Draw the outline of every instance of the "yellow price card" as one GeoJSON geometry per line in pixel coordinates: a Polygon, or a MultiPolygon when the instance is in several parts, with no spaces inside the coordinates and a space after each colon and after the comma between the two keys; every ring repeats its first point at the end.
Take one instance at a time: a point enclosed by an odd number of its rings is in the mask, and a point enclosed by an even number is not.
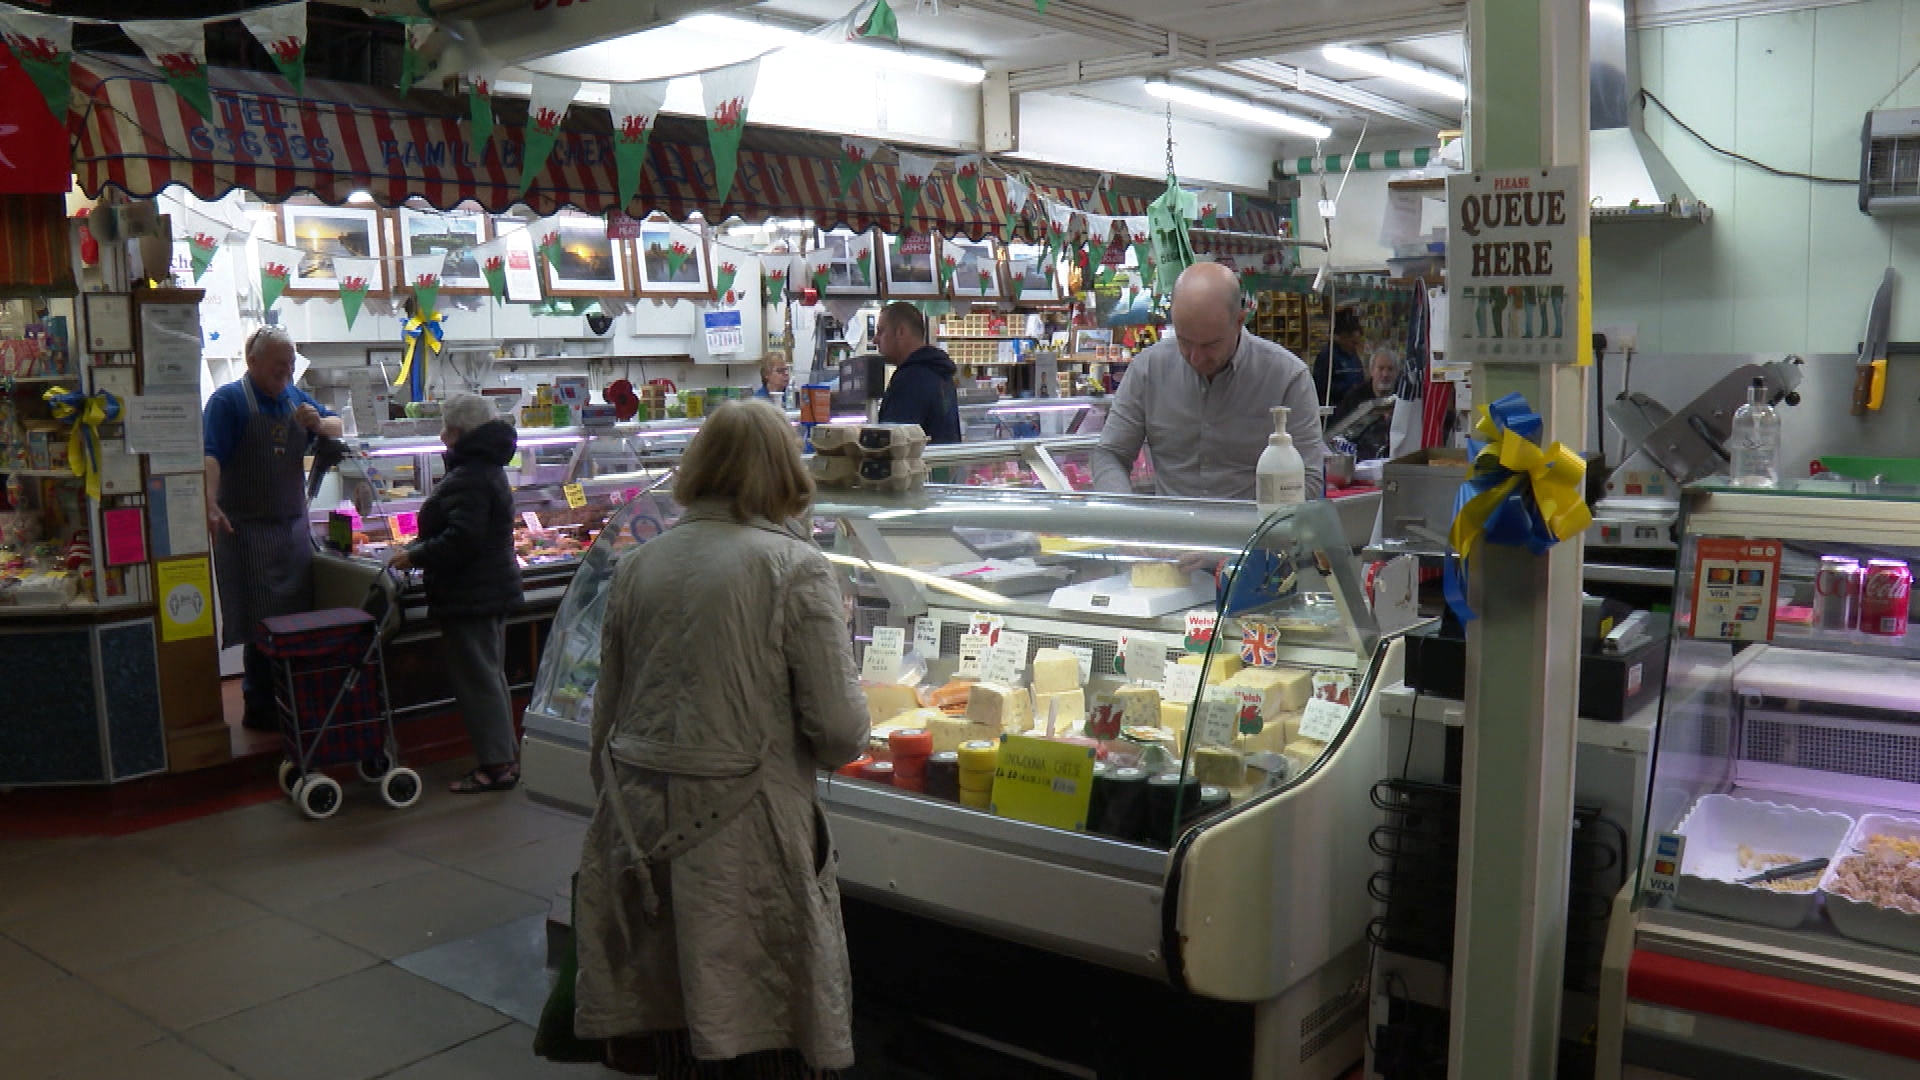
{"type": "Polygon", "coordinates": [[[991,809],[997,815],[1027,822],[1078,831],[1086,830],[1096,755],[1094,747],[1028,736],[1008,735],[1001,740],[991,797],[991,809]]]}

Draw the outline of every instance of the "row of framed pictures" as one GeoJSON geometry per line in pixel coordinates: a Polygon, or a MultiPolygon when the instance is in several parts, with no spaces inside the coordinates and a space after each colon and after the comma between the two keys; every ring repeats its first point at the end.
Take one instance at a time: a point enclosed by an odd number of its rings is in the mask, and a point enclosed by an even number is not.
{"type": "MultiPolygon", "coordinates": [[[[500,237],[531,252],[537,241],[526,219],[474,210],[442,211],[286,203],[278,207],[276,240],[303,250],[285,291],[291,297],[338,294],[334,257],[383,259],[383,273],[370,284],[369,295],[388,295],[400,257],[445,254],[441,293],[487,295],[480,249],[500,237]]],[[[1061,299],[1063,275],[1057,263],[1048,274],[1045,247],[921,234],[902,237],[843,229],[818,232],[815,259],[824,260],[828,296],[885,296],[890,298],[1048,301],[1061,299]],[[944,284],[938,260],[954,262],[944,284]]],[[[714,291],[713,250],[700,229],[656,219],[627,222],[622,236],[610,236],[604,218],[581,215],[541,219],[558,230],[559,258],[545,266],[544,292],[552,296],[712,297],[714,291]]],[[[797,265],[791,280],[796,291],[812,284],[797,265]]],[[[766,255],[763,260],[801,257],[766,255]]]]}

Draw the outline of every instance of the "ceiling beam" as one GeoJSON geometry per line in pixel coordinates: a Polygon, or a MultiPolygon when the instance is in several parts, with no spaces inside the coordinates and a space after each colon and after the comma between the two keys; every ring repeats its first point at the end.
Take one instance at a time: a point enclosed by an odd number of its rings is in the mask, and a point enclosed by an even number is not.
{"type": "Polygon", "coordinates": [[[1221,71],[1271,87],[1313,96],[1381,116],[1436,131],[1457,127],[1461,121],[1458,115],[1450,117],[1435,113],[1277,61],[1256,59],[1229,62],[1218,65],[1221,71]]]}

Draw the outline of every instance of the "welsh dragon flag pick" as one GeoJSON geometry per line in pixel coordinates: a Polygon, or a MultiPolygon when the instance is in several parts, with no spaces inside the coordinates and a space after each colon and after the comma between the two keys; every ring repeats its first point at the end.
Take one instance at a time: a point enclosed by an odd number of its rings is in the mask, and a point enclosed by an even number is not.
{"type": "Polygon", "coordinates": [[[897,167],[901,208],[901,221],[900,232],[908,232],[922,194],[936,163],[933,159],[900,151],[897,167]]]}
{"type": "Polygon", "coordinates": [[[207,76],[206,52],[203,24],[197,21],[135,21],[122,23],[121,28],[155,65],[161,68],[169,84],[179,96],[210,122],[215,119],[207,76]]]}
{"type": "Polygon", "coordinates": [[[0,36],[19,61],[22,68],[42,94],[54,118],[64,123],[71,97],[70,65],[72,53],[72,22],[66,19],[9,9],[0,9],[0,36]]]}
{"type": "Polygon", "coordinates": [[[520,195],[525,195],[538,175],[544,168],[554,146],[567,108],[580,87],[580,80],[537,74],[530,74],[531,90],[528,109],[529,125],[525,137],[521,174],[518,191],[520,195]]]}
{"type": "Polygon", "coordinates": [[[308,39],[306,3],[288,3],[276,6],[256,9],[241,15],[241,21],[271,57],[275,65],[297,94],[304,94],[305,56],[308,39]]]}
{"type": "Polygon", "coordinates": [[[476,145],[483,146],[490,141],[495,125],[491,99],[494,81],[490,75],[472,74],[468,76],[468,100],[470,120],[473,128],[473,140],[476,145]]]}
{"type": "Polygon", "coordinates": [[[352,328],[363,306],[373,280],[379,275],[380,264],[378,259],[367,259],[335,257],[334,262],[335,272],[339,281],[342,313],[348,328],[352,328]]]}
{"type": "Polygon", "coordinates": [[[843,136],[841,140],[841,156],[838,169],[839,197],[844,199],[850,192],[853,184],[871,161],[881,144],[875,140],[843,136]]]}
{"type": "Polygon", "coordinates": [[[270,311],[285,290],[292,275],[300,265],[305,253],[301,248],[262,241],[259,245],[261,265],[262,313],[270,311]]]}
{"type": "Polygon", "coordinates": [[[723,204],[729,199],[737,165],[738,152],[747,119],[748,108],[757,82],[760,61],[758,57],[738,64],[702,73],[700,77],[704,109],[706,113],[710,148],[715,170],[718,202],[723,204]]]}
{"type": "Polygon", "coordinates": [[[618,176],[619,207],[625,208],[635,199],[644,168],[652,129],[666,96],[670,79],[643,82],[610,84],[610,111],[614,128],[614,147],[618,176]]]}

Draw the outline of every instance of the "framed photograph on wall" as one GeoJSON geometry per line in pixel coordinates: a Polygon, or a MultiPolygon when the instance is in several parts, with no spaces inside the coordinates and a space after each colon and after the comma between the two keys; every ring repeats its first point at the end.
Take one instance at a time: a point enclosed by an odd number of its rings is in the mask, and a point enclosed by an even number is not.
{"type": "MultiPolygon", "coordinates": [[[[280,242],[303,251],[299,265],[294,268],[285,291],[287,295],[331,295],[339,292],[339,281],[333,263],[335,257],[383,259],[390,255],[379,210],[371,207],[341,207],[287,203],[280,206],[280,242]]],[[[384,295],[388,290],[388,272],[383,264],[369,284],[369,294],[384,295]]]]}
{"type": "Polygon", "coordinates": [[[475,250],[489,239],[488,215],[478,210],[439,211],[402,208],[395,212],[398,253],[403,257],[442,254],[446,257],[441,279],[441,293],[487,294],[488,290],[475,250]]]}
{"type": "Polygon", "coordinates": [[[933,299],[943,296],[935,263],[935,252],[940,250],[941,238],[935,234],[920,233],[903,236],[882,235],[886,253],[884,276],[885,293],[889,298],[906,299],[933,299]]]}
{"type": "Polygon", "coordinates": [[[832,296],[873,296],[878,294],[877,275],[882,271],[877,256],[876,234],[872,231],[857,233],[842,229],[819,233],[819,247],[828,254],[829,273],[825,295],[832,296]]]}
{"type": "Polygon", "coordinates": [[[954,300],[992,303],[1005,299],[1005,287],[999,264],[996,242],[990,238],[974,241],[963,237],[944,241],[945,257],[953,258],[955,265],[951,282],[951,295],[954,300]]]}
{"type": "Polygon", "coordinates": [[[641,223],[639,237],[632,242],[638,293],[644,297],[709,297],[713,290],[709,254],[701,231],[665,220],[649,219],[641,223]]]}
{"type": "Polygon", "coordinates": [[[547,293],[554,296],[626,296],[631,291],[623,241],[614,240],[608,234],[604,219],[590,216],[566,217],[548,219],[558,226],[560,255],[557,262],[547,265],[547,293]]]}
{"type": "Polygon", "coordinates": [[[1063,280],[1066,271],[1062,260],[1055,260],[1052,274],[1048,275],[1047,250],[1044,246],[1015,243],[1008,246],[1007,273],[1007,296],[1014,301],[1043,302],[1060,300],[1062,296],[1063,280]]]}

